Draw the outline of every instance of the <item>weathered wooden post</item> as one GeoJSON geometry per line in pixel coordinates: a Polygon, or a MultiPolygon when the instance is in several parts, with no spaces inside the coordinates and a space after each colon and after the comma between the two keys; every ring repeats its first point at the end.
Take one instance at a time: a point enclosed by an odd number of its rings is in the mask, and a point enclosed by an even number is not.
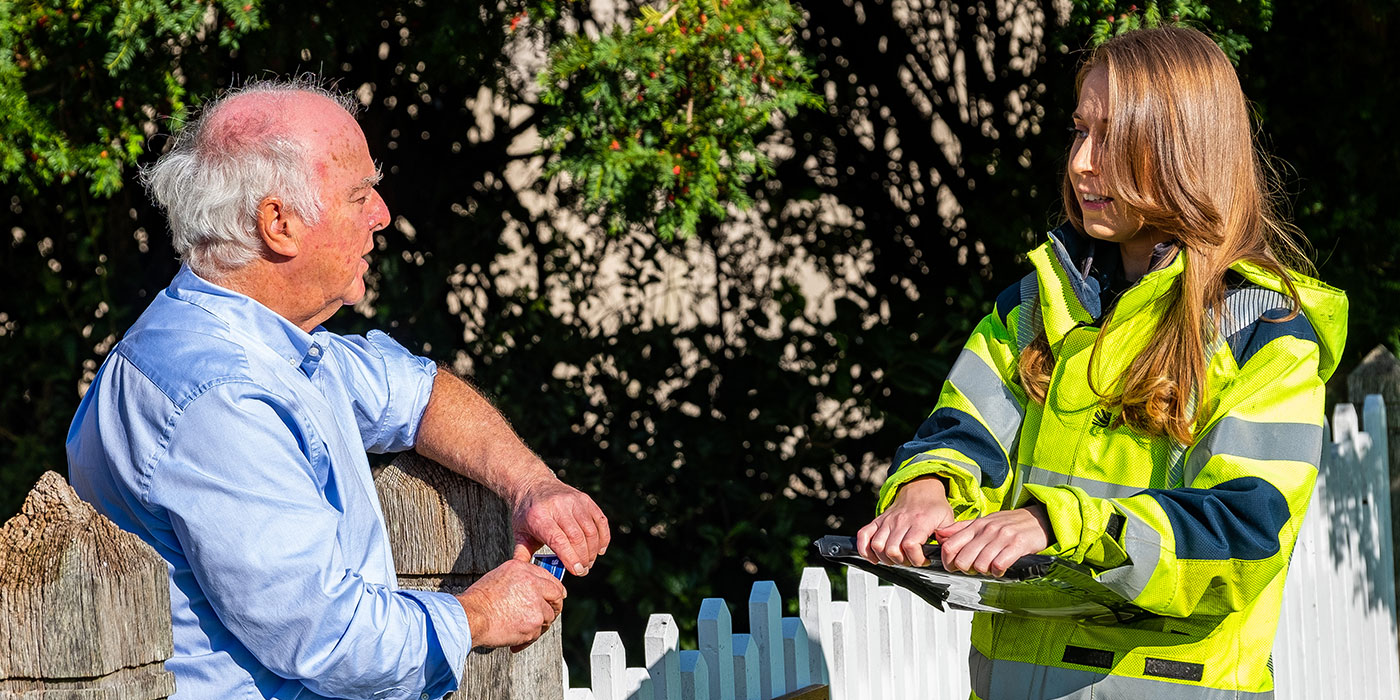
{"type": "Polygon", "coordinates": [[[0,697],[22,700],[150,700],[169,697],[175,691],[175,679],[163,664],[173,653],[168,581],[165,561],[135,535],[123,531],[80,499],[58,473],[46,472],[27,496],[21,511],[0,528],[0,697]]]}
{"type": "MultiPolygon", "coordinates": [[[[436,590],[458,594],[481,576],[509,558],[514,545],[508,506],[496,495],[484,487],[414,453],[405,453],[374,477],[387,526],[400,587],[418,590],[436,590]]],[[[540,640],[516,655],[505,649],[469,654],[460,689],[447,697],[457,700],[546,700],[563,698],[562,655],[560,626],[557,622],[540,640]]]]}
{"type": "MultiPolygon", "coordinates": [[[[1391,527],[1393,542],[1400,543],[1400,361],[1385,345],[1377,345],[1347,377],[1348,401],[1357,406],[1364,406],[1366,395],[1381,394],[1387,408],[1386,433],[1388,437],[1389,485],[1391,504],[1391,527]]],[[[1400,582],[1400,556],[1397,556],[1394,574],[1400,582]]]]}

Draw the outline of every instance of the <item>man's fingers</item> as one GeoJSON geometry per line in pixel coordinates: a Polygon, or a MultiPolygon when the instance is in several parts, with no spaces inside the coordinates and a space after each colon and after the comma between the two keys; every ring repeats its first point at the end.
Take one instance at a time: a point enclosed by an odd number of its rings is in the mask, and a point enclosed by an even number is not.
{"type": "Polygon", "coordinates": [[[586,568],[591,570],[596,562],[596,558],[600,548],[601,536],[596,524],[585,506],[576,502],[572,515],[583,536],[583,541],[582,545],[586,568]]]}
{"type": "Polygon", "coordinates": [[[556,523],[557,527],[554,540],[558,543],[550,545],[570,572],[579,576],[585,575],[588,568],[583,550],[585,544],[582,532],[577,526],[572,523],[560,526],[556,523]]]}
{"type": "Polygon", "coordinates": [[[532,548],[525,542],[520,541],[518,537],[514,548],[511,559],[528,563],[532,563],[532,554],[538,547],[532,548]]]}
{"type": "Polygon", "coordinates": [[[600,556],[606,553],[607,549],[610,544],[610,530],[608,521],[606,517],[598,507],[590,502],[592,506],[592,518],[600,534],[600,546],[598,553],[600,556]]]}

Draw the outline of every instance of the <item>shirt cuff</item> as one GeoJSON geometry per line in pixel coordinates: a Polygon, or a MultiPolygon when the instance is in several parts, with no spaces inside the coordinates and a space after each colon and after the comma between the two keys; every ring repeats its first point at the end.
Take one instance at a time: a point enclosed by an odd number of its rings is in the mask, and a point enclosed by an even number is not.
{"type": "Polygon", "coordinates": [[[427,615],[430,648],[435,647],[441,652],[440,663],[443,668],[425,670],[426,686],[423,692],[431,698],[438,698],[457,689],[460,685],[466,658],[472,647],[472,637],[467,617],[461,603],[451,594],[432,591],[422,591],[399,589],[397,593],[413,599],[422,606],[427,615]]]}

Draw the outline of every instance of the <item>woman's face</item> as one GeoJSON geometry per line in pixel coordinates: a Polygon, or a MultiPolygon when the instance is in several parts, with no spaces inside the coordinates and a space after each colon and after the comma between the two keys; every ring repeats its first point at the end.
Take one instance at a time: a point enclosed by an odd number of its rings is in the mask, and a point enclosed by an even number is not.
{"type": "Polygon", "coordinates": [[[1104,149],[1109,113],[1109,88],[1108,69],[1101,65],[1092,69],[1086,77],[1081,88],[1079,101],[1074,114],[1073,141],[1070,151],[1068,170],[1071,184],[1081,210],[1085,232],[1095,238],[1121,243],[1133,238],[1142,227],[1142,218],[1138,213],[1119,201],[1102,177],[1102,158],[1107,157],[1104,149]]]}

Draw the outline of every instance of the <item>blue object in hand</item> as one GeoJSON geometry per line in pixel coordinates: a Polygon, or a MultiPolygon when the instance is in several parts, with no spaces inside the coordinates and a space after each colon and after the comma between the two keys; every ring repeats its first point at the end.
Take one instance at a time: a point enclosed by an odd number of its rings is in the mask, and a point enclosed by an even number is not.
{"type": "Polygon", "coordinates": [[[533,563],[545,569],[558,580],[562,581],[566,571],[565,567],[557,556],[548,548],[544,548],[532,556],[533,563]]]}

